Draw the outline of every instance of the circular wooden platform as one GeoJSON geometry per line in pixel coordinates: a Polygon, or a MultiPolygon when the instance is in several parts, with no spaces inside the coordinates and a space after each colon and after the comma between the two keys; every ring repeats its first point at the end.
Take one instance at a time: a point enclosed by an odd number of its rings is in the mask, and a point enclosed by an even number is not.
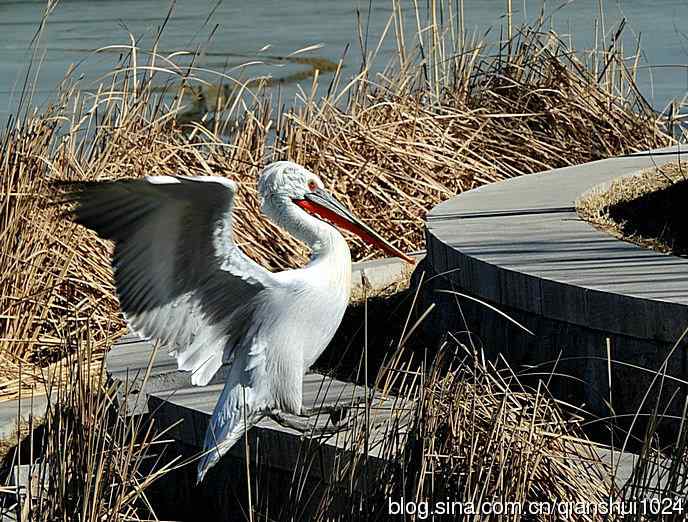
{"type": "Polygon", "coordinates": [[[616,158],[515,178],[464,193],[435,207],[427,217],[427,245],[429,261],[436,273],[459,269],[447,275],[463,288],[492,302],[563,321],[641,338],[656,338],[669,342],[675,341],[688,324],[688,259],[662,254],[617,239],[598,230],[577,216],[574,203],[580,195],[595,186],[609,182],[615,178],[678,159],[678,154],[616,158]]]}
{"type": "MultiPolygon", "coordinates": [[[[516,315],[536,335],[532,338],[484,307],[450,296],[468,310],[465,321],[457,319],[457,310],[447,298],[433,327],[438,331],[464,328],[478,333],[488,351],[510,354],[516,363],[538,364],[561,357],[579,361],[566,369],[583,381],[585,401],[600,406],[610,392],[607,367],[590,361],[609,357],[624,364],[637,364],[655,370],[688,325],[688,259],[662,254],[622,241],[594,228],[576,215],[575,202],[585,191],[621,176],[630,175],[646,168],[677,160],[681,155],[679,149],[671,148],[611,159],[524,176],[485,186],[462,194],[435,207],[428,215],[426,267],[430,275],[435,275],[431,290],[458,289],[516,315]],[[606,352],[606,339],[610,339],[611,355],[606,352]]],[[[688,363],[683,350],[672,362],[670,370],[682,377],[688,377],[688,363]]],[[[617,373],[626,381],[631,376],[619,368],[617,373]]],[[[429,299],[442,300],[436,293],[429,299]]],[[[631,399],[623,389],[619,393],[631,399]]]]}

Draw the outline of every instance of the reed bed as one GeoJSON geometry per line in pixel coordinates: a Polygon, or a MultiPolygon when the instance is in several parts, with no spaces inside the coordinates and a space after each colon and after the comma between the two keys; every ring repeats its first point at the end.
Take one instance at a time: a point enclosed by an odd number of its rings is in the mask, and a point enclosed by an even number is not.
{"type": "Polygon", "coordinates": [[[687,170],[688,166],[683,162],[674,162],[660,166],[647,169],[635,175],[616,179],[602,186],[594,187],[580,196],[576,203],[577,213],[584,219],[603,231],[630,242],[662,252],[682,256],[688,252],[688,239],[682,227],[683,217],[683,205],[688,185],[687,170]]]}
{"type": "MultiPolygon", "coordinates": [[[[458,193],[494,181],[663,145],[671,142],[653,111],[635,89],[632,71],[627,69],[619,50],[605,54],[603,68],[616,74],[596,76],[593,66],[582,63],[562,39],[540,27],[526,27],[492,55],[486,45],[478,41],[455,55],[437,57],[443,69],[431,83],[424,78],[425,67],[402,61],[407,52],[399,50],[398,73],[378,78],[374,84],[363,76],[352,85],[348,103],[342,108],[335,103],[336,97],[307,102],[304,108],[287,114],[277,150],[280,156],[291,158],[322,174],[330,186],[367,220],[388,234],[404,250],[422,249],[424,214],[437,203],[458,193]]],[[[355,239],[355,256],[362,258],[374,255],[355,239]]]]}
{"type": "MultiPolygon", "coordinates": [[[[121,399],[121,393],[127,394],[128,383],[113,383],[107,380],[103,361],[94,361],[90,352],[93,347],[86,331],[81,337],[70,336],[67,341],[75,344],[46,383],[46,391],[51,398],[44,415],[37,419],[30,416],[25,427],[26,437],[17,432],[16,446],[3,460],[3,480],[5,472],[20,477],[13,485],[5,488],[0,516],[13,514],[14,520],[31,521],[96,521],[111,520],[136,522],[142,520],[157,520],[146,494],[146,489],[163,476],[176,464],[177,459],[170,457],[164,465],[158,460],[164,444],[165,430],[154,429],[151,421],[141,416],[133,416],[135,405],[121,399]]],[[[30,403],[26,395],[23,405],[30,403]]]]}
{"type": "Polygon", "coordinates": [[[608,474],[594,449],[594,444],[588,442],[580,424],[581,418],[564,413],[543,387],[535,390],[519,389],[518,380],[510,370],[499,371],[488,363],[481,363],[476,360],[471,365],[462,360],[446,369],[438,364],[431,375],[414,431],[418,454],[410,460],[421,462],[420,476],[431,475],[433,480],[420,480],[415,491],[422,497],[470,499],[477,504],[498,499],[517,501],[523,507],[529,502],[538,502],[582,504],[603,501],[609,496],[608,474]]]}
{"type": "MultiPolygon", "coordinates": [[[[676,396],[684,405],[681,417],[666,416],[661,390],[667,372],[664,366],[655,377],[661,392],[648,398],[649,414],[638,454],[628,454],[625,442],[621,447],[604,445],[589,438],[583,427],[594,418],[582,410],[549,395],[545,375],[534,388],[525,385],[504,359],[492,363],[473,348],[452,339],[444,344],[429,367],[413,360],[402,344],[381,370],[366,403],[353,405],[349,410],[350,432],[337,442],[343,448],[329,474],[315,489],[303,479],[318,462],[318,446],[305,443],[302,462],[294,474],[291,486],[292,496],[277,517],[281,520],[300,520],[307,511],[313,520],[431,520],[435,518],[482,521],[529,520],[545,521],[572,520],[601,521],[622,520],[684,520],[688,489],[686,461],[688,434],[688,401],[676,396]],[[671,435],[660,435],[662,425],[668,422],[673,426],[671,435]],[[627,470],[619,470],[620,461],[634,459],[627,470]]],[[[254,519],[262,521],[269,499],[256,493],[254,519]]],[[[618,432],[614,418],[593,420],[618,432]]]]}
{"type": "Polygon", "coordinates": [[[48,373],[63,354],[64,332],[80,335],[89,325],[92,329],[94,352],[99,357],[111,341],[112,336],[123,332],[123,322],[116,316],[117,301],[110,283],[110,270],[103,262],[108,250],[74,227],[68,226],[60,219],[58,209],[48,204],[47,171],[55,142],[59,116],[53,110],[41,116],[32,115],[16,127],[7,129],[0,144],[0,163],[2,170],[2,199],[0,203],[0,324],[0,356],[2,363],[0,373],[0,396],[10,399],[18,396],[22,385],[32,385],[42,376],[38,368],[48,366],[48,373]]]}
{"type": "MultiPolygon", "coordinates": [[[[561,509],[604,503],[620,494],[612,478],[610,466],[602,461],[597,444],[588,439],[582,428],[581,417],[571,409],[550,397],[544,385],[536,389],[526,389],[506,363],[498,367],[463,345],[445,346],[430,368],[422,368],[400,350],[378,376],[377,391],[368,403],[352,409],[350,415],[352,430],[340,443],[343,448],[315,500],[312,489],[299,484],[299,478],[315,464],[306,457],[295,475],[294,497],[278,516],[280,520],[299,520],[305,505],[315,505],[313,520],[432,520],[432,513],[459,520],[535,520],[550,521],[571,519],[561,509]],[[537,506],[549,506],[536,514],[537,506]]],[[[258,520],[266,510],[258,498],[255,513],[258,520]]],[[[588,516],[580,520],[604,520],[602,516],[588,516]]]]}
{"type": "MultiPolygon", "coordinates": [[[[316,97],[317,73],[310,94],[304,93],[291,109],[284,110],[279,99],[256,78],[241,82],[225,74],[175,62],[175,57],[128,44],[120,47],[123,62],[92,90],[66,78],[53,108],[12,121],[2,136],[0,158],[3,174],[0,265],[2,269],[0,284],[0,353],[5,361],[0,398],[15,397],[20,383],[29,384],[41,378],[37,369],[62,357],[57,329],[71,316],[71,329],[82,328],[87,317],[96,330],[94,354],[100,354],[124,330],[109,270],[109,245],[59,218],[62,209],[48,206],[50,180],[93,180],[127,178],[153,174],[224,175],[241,182],[236,229],[237,240],[248,254],[270,269],[289,268],[306,261],[305,248],[261,217],[254,184],[261,167],[271,160],[292,159],[316,171],[341,200],[405,251],[423,249],[423,216],[433,205],[457,193],[499,179],[671,143],[661,117],[652,112],[635,88],[633,64],[629,67],[620,47],[612,46],[585,63],[556,34],[545,30],[546,19],[515,32],[510,40],[497,47],[469,39],[453,30],[456,17],[428,16],[429,26],[415,28],[416,38],[404,38],[415,33],[402,25],[401,7],[396,1],[385,36],[398,42],[398,55],[379,76],[369,72],[376,52],[366,52],[366,66],[348,82],[337,68],[325,97],[316,97]],[[190,88],[211,88],[208,73],[229,86],[210,114],[185,105],[183,93],[190,88]]],[[[377,254],[352,237],[353,259],[365,259],[377,254]]]]}

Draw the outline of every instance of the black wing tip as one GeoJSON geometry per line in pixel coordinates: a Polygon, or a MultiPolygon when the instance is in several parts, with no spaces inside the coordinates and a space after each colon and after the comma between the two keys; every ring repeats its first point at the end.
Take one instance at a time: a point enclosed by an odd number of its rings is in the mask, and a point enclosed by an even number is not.
{"type": "Polygon", "coordinates": [[[62,208],[60,217],[94,231],[104,239],[116,240],[121,234],[116,227],[126,225],[127,218],[122,217],[122,210],[128,206],[134,212],[142,209],[127,204],[130,190],[134,196],[136,192],[131,188],[143,182],[143,178],[125,178],[116,180],[55,180],[51,182],[56,194],[55,203],[62,208]],[[115,222],[113,217],[117,217],[119,221],[115,222]]]}
{"type": "Polygon", "coordinates": [[[58,215],[60,219],[70,221],[91,228],[88,223],[84,222],[82,214],[84,204],[96,193],[103,188],[104,184],[109,185],[112,181],[80,181],[56,179],[50,181],[49,185],[52,191],[50,204],[55,207],[61,208],[61,212],[58,215]]]}
{"type": "Polygon", "coordinates": [[[50,185],[56,192],[66,194],[81,193],[89,191],[101,189],[125,183],[136,180],[134,179],[110,180],[71,180],[55,179],[50,181],[50,185]]]}
{"type": "Polygon", "coordinates": [[[53,201],[58,204],[79,203],[86,201],[93,196],[108,190],[114,186],[118,186],[122,187],[132,181],[136,181],[136,177],[118,180],[72,180],[54,179],[49,182],[53,201]]]}

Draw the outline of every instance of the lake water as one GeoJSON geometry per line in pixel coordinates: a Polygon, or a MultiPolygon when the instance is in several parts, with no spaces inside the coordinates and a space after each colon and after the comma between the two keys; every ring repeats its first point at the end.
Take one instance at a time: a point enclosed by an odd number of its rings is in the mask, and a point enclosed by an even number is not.
{"type": "MultiPolygon", "coordinates": [[[[219,4],[214,0],[177,0],[159,45],[161,51],[202,48],[207,51],[198,65],[239,74],[233,67],[250,59],[261,58],[269,63],[245,70],[243,75],[268,74],[278,78],[295,78],[309,66],[275,60],[307,46],[321,44],[320,48],[301,55],[338,62],[348,43],[351,47],[344,60],[344,74],[353,74],[361,61],[356,30],[356,9],[360,12],[364,24],[369,22],[369,42],[376,42],[392,12],[391,0],[372,0],[369,14],[367,1],[325,0],[255,0],[251,2],[226,0],[219,4]]],[[[599,19],[601,2],[607,31],[605,42],[609,42],[614,27],[625,17],[628,21],[626,41],[629,56],[634,51],[633,38],[640,35],[644,56],[640,87],[655,108],[661,109],[673,98],[682,98],[688,88],[688,37],[680,25],[682,20],[688,20],[688,2],[681,0],[626,1],[574,0],[566,3],[547,2],[546,13],[553,13],[553,27],[561,33],[570,34],[578,50],[594,47],[594,19],[599,19]]],[[[170,0],[61,0],[49,18],[46,30],[39,45],[40,74],[36,83],[36,103],[42,103],[51,96],[70,65],[80,62],[79,71],[91,87],[110,68],[118,56],[115,52],[93,54],[94,50],[108,45],[129,43],[129,33],[140,39],[142,47],[150,44],[150,37],[160,25],[170,7],[170,0]]],[[[4,121],[16,105],[31,54],[29,48],[41,18],[45,0],[0,0],[0,122],[4,121]]],[[[482,33],[492,27],[488,39],[498,40],[506,6],[505,0],[464,0],[466,29],[482,33]]],[[[542,1],[513,0],[514,24],[536,17],[543,5],[542,1]]],[[[382,48],[377,64],[380,68],[395,51],[394,41],[390,34],[382,48]]],[[[285,95],[290,99],[296,92],[298,82],[284,83],[285,95]]],[[[406,32],[411,33],[416,24],[409,8],[405,8],[408,20],[406,32]]]]}

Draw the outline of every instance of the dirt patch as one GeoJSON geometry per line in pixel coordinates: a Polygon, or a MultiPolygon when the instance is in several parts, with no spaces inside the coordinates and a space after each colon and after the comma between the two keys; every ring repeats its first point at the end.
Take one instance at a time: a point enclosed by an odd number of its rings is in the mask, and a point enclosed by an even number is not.
{"type": "Polygon", "coordinates": [[[648,169],[636,175],[614,180],[611,184],[594,188],[581,196],[576,205],[579,216],[604,231],[627,241],[662,252],[681,256],[688,255],[688,231],[685,226],[686,206],[688,199],[688,163],[680,163],[676,162],[657,168],[648,169]]]}

